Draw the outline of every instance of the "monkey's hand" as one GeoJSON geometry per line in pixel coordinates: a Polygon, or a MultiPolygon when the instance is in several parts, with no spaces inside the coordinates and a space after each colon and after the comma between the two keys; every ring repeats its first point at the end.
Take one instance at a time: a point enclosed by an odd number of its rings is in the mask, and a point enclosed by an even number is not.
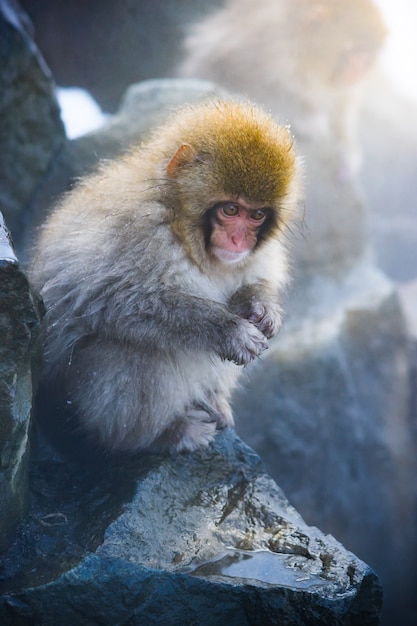
{"type": "Polygon", "coordinates": [[[255,302],[245,317],[249,321],[257,327],[264,335],[268,339],[272,338],[278,331],[282,323],[280,312],[279,309],[273,312],[270,308],[269,310],[260,302],[255,302]]]}
{"type": "Polygon", "coordinates": [[[234,325],[234,332],[226,334],[224,345],[220,354],[221,357],[231,361],[238,365],[246,365],[252,361],[261,354],[264,350],[268,348],[268,343],[263,333],[252,323],[244,319],[240,319],[238,324],[234,325]]]}
{"type": "Polygon", "coordinates": [[[249,285],[242,288],[234,294],[229,303],[229,308],[236,314],[252,323],[267,339],[271,339],[279,330],[282,324],[281,308],[274,298],[267,292],[263,293],[256,288],[249,285]]]}

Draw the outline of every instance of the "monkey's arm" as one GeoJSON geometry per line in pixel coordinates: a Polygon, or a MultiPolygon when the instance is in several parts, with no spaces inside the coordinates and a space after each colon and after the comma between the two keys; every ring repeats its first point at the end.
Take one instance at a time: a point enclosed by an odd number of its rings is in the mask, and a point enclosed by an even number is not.
{"type": "Polygon", "coordinates": [[[229,302],[229,307],[231,311],[255,325],[263,334],[268,339],[272,338],[279,330],[282,324],[282,310],[279,304],[277,295],[274,289],[265,281],[258,281],[260,282],[245,285],[238,290],[231,298],[229,302]]]}
{"type": "Polygon", "coordinates": [[[90,317],[92,332],[143,346],[156,347],[163,350],[182,349],[201,350],[214,352],[223,359],[232,361],[239,365],[245,365],[261,354],[268,346],[265,333],[254,325],[253,320],[245,319],[237,312],[229,310],[226,306],[214,301],[169,289],[160,289],[157,291],[138,296],[133,300],[121,300],[116,293],[112,299],[107,295],[106,302],[99,314],[96,313],[90,317]]]}

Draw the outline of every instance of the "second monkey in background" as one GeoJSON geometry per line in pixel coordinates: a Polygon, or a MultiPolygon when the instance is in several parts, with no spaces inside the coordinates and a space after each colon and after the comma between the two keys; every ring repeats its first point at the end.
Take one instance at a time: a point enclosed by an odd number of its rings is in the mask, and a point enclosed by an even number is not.
{"type": "Polygon", "coordinates": [[[43,329],[44,355],[43,388],[59,394],[63,403],[72,407],[75,420],[92,440],[109,450],[191,451],[210,442],[218,429],[234,423],[228,401],[242,367],[261,354],[281,325],[280,296],[289,278],[285,240],[287,224],[295,217],[300,196],[299,166],[289,131],[254,106],[230,100],[214,100],[182,108],[144,144],[124,156],[104,164],[99,172],[85,178],[65,197],[44,225],[34,256],[32,278],[42,294],[47,310],[43,329]]]}

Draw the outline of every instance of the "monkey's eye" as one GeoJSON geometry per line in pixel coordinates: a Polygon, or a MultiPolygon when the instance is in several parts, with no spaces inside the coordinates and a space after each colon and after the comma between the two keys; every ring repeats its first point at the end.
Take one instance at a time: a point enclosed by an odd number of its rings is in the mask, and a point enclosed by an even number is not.
{"type": "Polygon", "coordinates": [[[257,209],[252,211],[251,212],[251,218],[257,221],[259,221],[263,220],[266,216],[267,212],[266,209],[257,209]]]}
{"type": "Polygon", "coordinates": [[[232,217],[238,215],[239,211],[239,206],[235,204],[231,203],[227,203],[222,205],[222,212],[227,216],[232,217]]]}

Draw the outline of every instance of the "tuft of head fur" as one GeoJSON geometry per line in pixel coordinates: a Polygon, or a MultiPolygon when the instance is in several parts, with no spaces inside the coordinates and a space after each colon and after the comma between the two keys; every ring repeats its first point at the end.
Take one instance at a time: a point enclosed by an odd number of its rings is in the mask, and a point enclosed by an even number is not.
{"type": "Polygon", "coordinates": [[[195,233],[202,232],[202,220],[211,206],[224,199],[241,198],[247,202],[271,208],[272,215],[265,238],[275,237],[294,212],[298,201],[299,169],[292,138],[287,127],[278,124],[266,113],[252,104],[234,100],[215,99],[184,107],[173,116],[163,128],[156,131],[148,147],[155,155],[155,145],[163,138],[160,148],[163,153],[162,161],[166,168],[173,156],[185,143],[189,149],[183,151],[175,167],[171,166],[164,193],[172,208],[172,230],[180,239],[192,257],[200,264],[204,254],[204,236],[200,241],[195,233]]]}

